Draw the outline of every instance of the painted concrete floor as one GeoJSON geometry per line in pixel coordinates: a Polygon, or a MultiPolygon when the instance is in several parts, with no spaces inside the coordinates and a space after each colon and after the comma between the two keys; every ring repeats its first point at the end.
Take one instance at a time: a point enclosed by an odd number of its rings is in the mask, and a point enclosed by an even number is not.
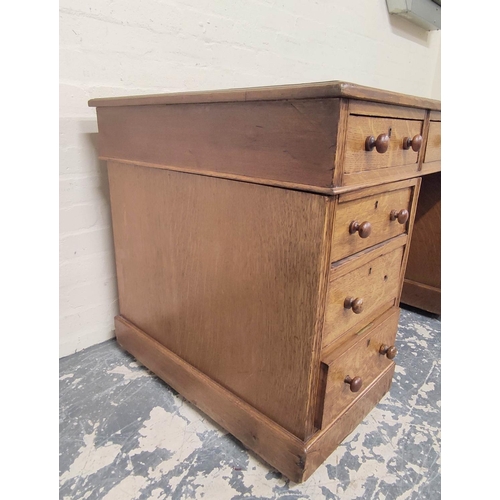
{"type": "Polygon", "coordinates": [[[396,374],[390,392],[306,483],[298,484],[289,481],[259,458],[122,350],[113,339],[60,360],[60,499],[125,500],[207,499],[222,500],[253,499],[378,499],[440,499],[440,319],[403,309],[400,320],[396,374]]]}

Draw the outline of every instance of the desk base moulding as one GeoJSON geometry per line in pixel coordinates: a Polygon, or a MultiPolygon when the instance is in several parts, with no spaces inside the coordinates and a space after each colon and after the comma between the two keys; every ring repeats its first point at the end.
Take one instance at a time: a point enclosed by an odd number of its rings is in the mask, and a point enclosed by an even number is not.
{"type": "Polygon", "coordinates": [[[277,424],[173,353],[121,316],[116,316],[115,321],[116,335],[119,344],[139,361],[198,408],[283,474],[296,483],[304,482],[357,426],[389,390],[392,382],[395,365],[391,364],[370,384],[361,397],[349,406],[324,429],[304,442],[277,424]]]}

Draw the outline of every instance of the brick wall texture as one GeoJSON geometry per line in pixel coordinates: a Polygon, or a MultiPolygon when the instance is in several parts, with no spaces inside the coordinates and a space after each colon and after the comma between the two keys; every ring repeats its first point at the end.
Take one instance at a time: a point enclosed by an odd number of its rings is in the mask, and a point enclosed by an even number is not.
{"type": "Polygon", "coordinates": [[[118,308],[106,166],[96,158],[97,126],[94,108],[87,108],[89,98],[125,95],[340,80],[426,97],[440,98],[440,32],[427,32],[403,19],[390,17],[384,0],[215,0],[87,0],[83,2],[60,0],[60,355],[64,356],[114,336],[113,318],[118,308]]]}

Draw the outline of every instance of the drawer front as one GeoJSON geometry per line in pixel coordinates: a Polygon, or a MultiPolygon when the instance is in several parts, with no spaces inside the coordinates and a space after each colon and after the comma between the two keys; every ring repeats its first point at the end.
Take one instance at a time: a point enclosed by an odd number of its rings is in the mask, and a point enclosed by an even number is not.
{"type": "Polygon", "coordinates": [[[345,201],[341,195],[335,212],[331,256],[331,262],[336,261],[403,233],[407,233],[410,217],[412,186],[397,190],[375,194],[358,199],[345,201]]]}
{"type": "Polygon", "coordinates": [[[418,171],[418,159],[419,151],[414,151],[413,147],[405,148],[404,139],[422,135],[423,121],[391,118],[350,115],[348,121],[348,125],[344,163],[344,177],[371,171],[410,165],[414,165],[414,171],[418,171]],[[383,134],[389,135],[387,151],[378,153],[376,146],[369,152],[366,148],[366,139],[372,137],[376,140],[383,134]]]}
{"type": "Polygon", "coordinates": [[[429,128],[429,132],[424,160],[425,163],[441,160],[441,122],[431,122],[429,128]]]}
{"type": "Polygon", "coordinates": [[[327,425],[332,421],[350,404],[362,395],[369,386],[388,366],[392,364],[397,352],[395,341],[398,326],[399,314],[399,308],[384,317],[382,321],[372,327],[365,329],[346,347],[339,348],[331,355],[322,358],[323,378],[326,382],[326,387],[319,389],[324,391],[322,426],[327,425]]]}
{"type": "Polygon", "coordinates": [[[330,280],[328,288],[323,335],[323,346],[326,346],[352,328],[361,329],[373,318],[374,314],[381,313],[395,305],[399,293],[401,274],[401,267],[404,247],[400,246],[394,250],[379,256],[365,264],[337,278],[334,268],[330,273],[330,280]]]}

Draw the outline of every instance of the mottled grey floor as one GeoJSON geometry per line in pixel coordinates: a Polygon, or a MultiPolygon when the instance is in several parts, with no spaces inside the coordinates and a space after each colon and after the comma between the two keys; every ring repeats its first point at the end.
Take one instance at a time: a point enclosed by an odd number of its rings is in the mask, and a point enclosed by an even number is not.
{"type": "Polygon", "coordinates": [[[62,359],[60,363],[60,499],[144,500],[187,499],[235,500],[240,499],[438,499],[440,493],[440,319],[403,309],[400,322],[396,374],[390,392],[307,482],[299,485],[291,482],[261,460],[123,351],[111,340],[62,359]]]}

